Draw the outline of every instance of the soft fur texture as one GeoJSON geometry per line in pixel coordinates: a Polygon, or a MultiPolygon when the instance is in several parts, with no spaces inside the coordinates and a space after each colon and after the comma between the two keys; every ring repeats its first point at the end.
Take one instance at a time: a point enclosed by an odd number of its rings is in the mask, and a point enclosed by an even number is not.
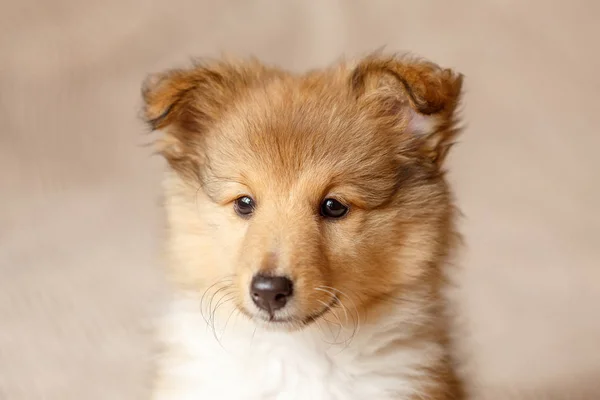
{"type": "Polygon", "coordinates": [[[154,399],[311,399],[446,400],[463,398],[449,354],[443,295],[446,268],[458,240],[454,225],[456,213],[443,170],[443,162],[457,132],[455,113],[459,101],[462,76],[420,59],[376,54],[355,62],[342,62],[332,67],[297,75],[253,61],[215,61],[151,76],[144,85],[145,115],[152,128],[163,132],[159,147],[170,166],[165,183],[168,224],[168,263],[178,292],[168,316],[161,326],[161,339],[166,346],[160,360],[154,399]],[[293,296],[285,308],[270,315],[255,306],[250,297],[250,281],[257,273],[287,276],[294,282],[293,296]],[[348,214],[339,219],[326,219],[318,213],[325,198],[334,198],[350,208],[348,214]],[[255,199],[254,213],[245,219],[236,214],[234,202],[244,195],[255,199]]]}

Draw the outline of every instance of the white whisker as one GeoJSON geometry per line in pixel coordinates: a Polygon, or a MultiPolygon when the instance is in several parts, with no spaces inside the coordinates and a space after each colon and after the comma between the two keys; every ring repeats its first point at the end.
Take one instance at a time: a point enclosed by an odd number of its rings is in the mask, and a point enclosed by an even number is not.
{"type": "Polygon", "coordinates": [[[360,330],[360,314],[353,299],[346,293],[338,289],[328,286],[322,286],[318,289],[331,295],[335,295],[340,301],[338,302],[341,306],[345,314],[346,321],[348,321],[347,307],[343,303],[342,299],[334,293],[338,293],[342,296],[348,299],[348,301],[352,303],[352,306],[354,310],[354,314],[356,315],[356,319],[352,315],[353,325],[353,330],[350,336],[347,338],[345,347],[340,351],[342,351],[349,346],[351,342],[360,330]]]}

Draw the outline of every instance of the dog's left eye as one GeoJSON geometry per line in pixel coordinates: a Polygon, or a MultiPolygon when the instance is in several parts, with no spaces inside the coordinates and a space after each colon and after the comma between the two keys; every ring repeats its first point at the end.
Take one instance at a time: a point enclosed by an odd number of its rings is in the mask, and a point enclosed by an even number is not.
{"type": "Polygon", "coordinates": [[[348,207],[343,204],[337,200],[332,198],[326,198],[321,204],[320,209],[320,213],[323,217],[336,219],[345,216],[349,210],[348,207]]]}
{"type": "Polygon", "coordinates": [[[255,208],[255,204],[253,199],[248,196],[243,196],[235,200],[234,204],[234,208],[237,214],[244,218],[250,217],[253,212],[255,208]]]}

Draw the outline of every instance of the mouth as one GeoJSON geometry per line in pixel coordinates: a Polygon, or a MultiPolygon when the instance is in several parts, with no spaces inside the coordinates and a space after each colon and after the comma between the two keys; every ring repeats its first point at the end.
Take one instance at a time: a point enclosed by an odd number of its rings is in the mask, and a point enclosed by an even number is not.
{"type": "Polygon", "coordinates": [[[329,303],[322,309],[316,312],[309,315],[302,320],[302,324],[304,325],[308,325],[314,322],[318,319],[320,318],[330,310],[336,305],[338,301],[338,297],[333,297],[329,303]]]}
{"type": "Polygon", "coordinates": [[[252,314],[243,308],[239,308],[241,312],[251,319],[257,319],[268,324],[285,325],[297,325],[306,326],[316,321],[338,304],[338,297],[333,297],[328,304],[321,309],[302,318],[291,317],[281,318],[276,317],[275,315],[265,316],[261,314],[252,314]]]}

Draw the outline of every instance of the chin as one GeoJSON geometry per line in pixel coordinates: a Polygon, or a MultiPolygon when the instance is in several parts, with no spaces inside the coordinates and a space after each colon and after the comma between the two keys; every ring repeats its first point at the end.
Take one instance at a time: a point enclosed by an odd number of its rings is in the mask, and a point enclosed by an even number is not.
{"type": "Polygon", "coordinates": [[[168,164],[164,179],[165,209],[168,224],[167,259],[175,296],[158,332],[164,346],[158,361],[154,399],[199,399],[411,399],[460,400],[463,396],[451,353],[444,295],[449,262],[459,243],[455,222],[457,213],[443,164],[458,132],[456,111],[461,95],[462,75],[426,60],[394,55],[374,54],[364,58],[296,75],[255,60],[213,61],[151,75],[143,85],[146,121],[159,136],[155,145],[168,164]]]}

